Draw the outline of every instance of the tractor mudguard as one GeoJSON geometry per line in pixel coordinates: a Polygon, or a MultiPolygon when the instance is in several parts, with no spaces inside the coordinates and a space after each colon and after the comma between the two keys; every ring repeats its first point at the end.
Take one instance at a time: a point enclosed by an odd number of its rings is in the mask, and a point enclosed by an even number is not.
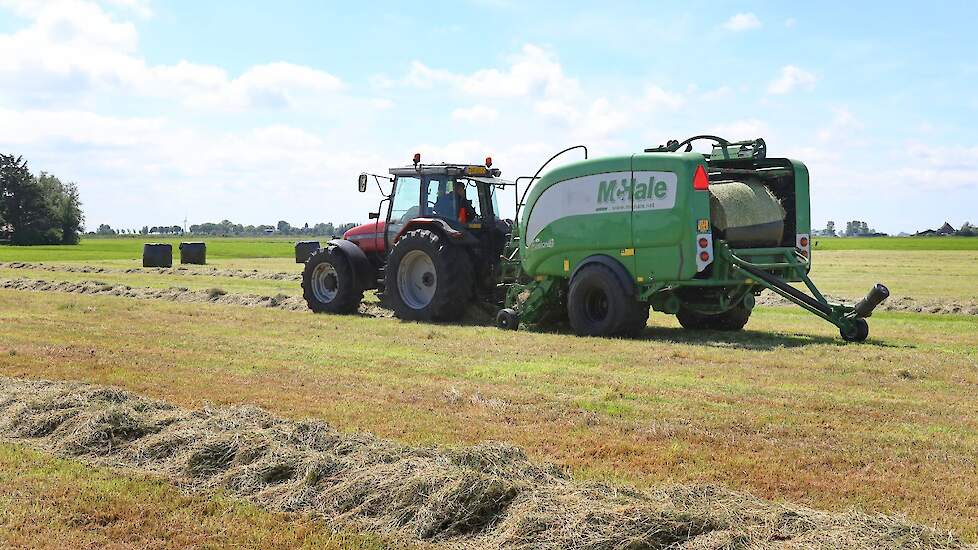
{"type": "Polygon", "coordinates": [[[476,238],[466,231],[460,231],[449,224],[446,220],[439,218],[415,218],[406,223],[395,239],[395,243],[402,236],[413,229],[425,228],[433,230],[453,241],[468,245],[476,245],[480,243],[476,238]]]}
{"type": "Polygon", "coordinates": [[[362,289],[371,289],[376,288],[376,279],[373,268],[365,254],[357,245],[350,241],[343,239],[334,239],[327,242],[327,246],[336,246],[350,262],[355,274],[355,277],[362,289]]]}
{"type": "Polygon", "coordinates": [[[627,295],[632,296],[635,294],[635,286],[628,271],[620,262],[609,256],[602,254],[595,254],[584,259],[576,266],[570,277],[569,281],[573,281],[576,274],[584,267],[591,264],[600,264],[605,266],[612,270],[621,284],[627,295]]]}

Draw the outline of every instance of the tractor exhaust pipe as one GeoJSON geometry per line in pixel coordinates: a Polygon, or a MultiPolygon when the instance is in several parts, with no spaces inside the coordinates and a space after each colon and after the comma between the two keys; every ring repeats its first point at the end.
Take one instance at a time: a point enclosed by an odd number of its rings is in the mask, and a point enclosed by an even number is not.
{"type": "Polygon", "coordinates": [[[887,287],[882,284],[877,283],[869,292],[866,296],[855,305],[853,310],[857,318],[866,318],[870,317],[877,306],[889,297],[889,291],[887,287]]]}

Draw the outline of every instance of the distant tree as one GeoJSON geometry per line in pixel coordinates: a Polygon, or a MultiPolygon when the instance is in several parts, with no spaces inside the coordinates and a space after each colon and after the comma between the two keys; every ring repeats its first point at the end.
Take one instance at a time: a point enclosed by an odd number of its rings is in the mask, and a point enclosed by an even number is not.
{"type": "Polygon", "coordinates": [[[977,228],[969,222],[965,222],[961,227],[955,234],[959,236],[971,237],[978,236],[978,228],[977,228]]]}
{"type": "Polygon", "coordinates": [[[292,229],[289,223],[283,220],[279,220],[277,224],[277,228],[278,232],[284,234],[290,234],[292,229]]]}
{"type": "Polygon", "coordinates": [[[56,212],[59,200],[60,187],[55,188],[50,180],[40,181],[31,174],[24,158],[10,155],[0,155],[0,207],[3,211],[2,217],[10,227],[11,242],[19,245],[42,244],[56,244],[62,241],[61,225],[56,212]]]}
{"type": "Polygon", "coordinates": [[[828,221],[824,233],[825,236],[836,237],[835,223],[834,221],[828,221]]]}
{"type": "Polygon", "coordinates": [[[107,224],[100,224],[96,232],[97,235],[115,235],[118,233],[107,224]]]}
{"type": "Polygon", "coordinates": [[[140,231],[141,234],[144,235],[148,235],[150,231],[148,226],[143,226],[140,231]]]}

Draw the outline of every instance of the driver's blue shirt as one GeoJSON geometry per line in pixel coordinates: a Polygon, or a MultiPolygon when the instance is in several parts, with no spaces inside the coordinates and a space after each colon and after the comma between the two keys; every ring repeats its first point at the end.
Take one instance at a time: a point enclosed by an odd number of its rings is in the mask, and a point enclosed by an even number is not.
{"type": "Polygon", "coordinates": [[[457,218],[457,213],[455,210],[455,193],[448,193],[440,196],[436,202],[433,209],[435,215],[446,218],[453,219],[457,218]]]}

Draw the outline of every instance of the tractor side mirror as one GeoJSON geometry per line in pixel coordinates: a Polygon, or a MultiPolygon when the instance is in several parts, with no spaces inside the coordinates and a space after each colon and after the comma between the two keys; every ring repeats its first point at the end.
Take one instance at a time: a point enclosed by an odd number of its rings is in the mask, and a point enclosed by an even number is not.
{"type": "Polygon", "coordinates": [[[368,218],[371,219],[378,219],[380,215],[379,216],[379,212],[372,212],[368,213],[368,218]]]}
{"type": "Polygon", "coordinates": [[[360,174],[358,180],[358,186],[359,192],[364,193],[367,189],[367,178],[368,178],[367,174],[360,174]]]}

